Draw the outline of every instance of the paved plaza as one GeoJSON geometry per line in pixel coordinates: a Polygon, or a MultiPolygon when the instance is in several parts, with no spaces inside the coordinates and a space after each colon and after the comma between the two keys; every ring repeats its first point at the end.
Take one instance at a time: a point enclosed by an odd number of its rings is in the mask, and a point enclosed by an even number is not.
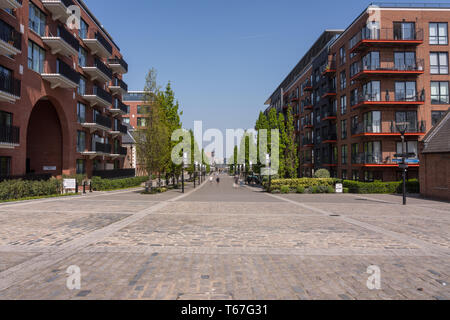
{"type": "Polygon", "coordinates": [[[234,189],[232,178],[223,175],[220,185],[208,182],[194,190],[190,185],[183,196],[178,190],[156,195],[142,195],[140,189],[136,189],[74,197],[40,200],[0,205],[0,299],[278,299],[429,299],[438,300],[450,298],[450,203],[411,198],[407,207],[402,206],[400,197],[389,195],[269,195],[256,188],[245,187],[234,189]],[[81,271],[81,289],[68,290],[67,285],[69,266],[78,266],[81,271]],[[371,265],[379,267],[381,289],[370,290],[366,284],[371,274],[366,272],[371,265]]]}

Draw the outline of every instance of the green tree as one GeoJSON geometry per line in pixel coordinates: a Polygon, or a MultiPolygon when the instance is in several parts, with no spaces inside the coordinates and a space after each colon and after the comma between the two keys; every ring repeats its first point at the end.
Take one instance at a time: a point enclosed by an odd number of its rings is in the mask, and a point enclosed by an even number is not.
{"type": "Polygon", "coordinates": [[[294,119],[291,111],[288,111],[286,125],[285,129],[286,133],[285,154],[284,152],[285,158],[285,178],[296,178],[298,169],[299,163],[297,152],[297,145],[295,139],[294,119]]]}
{"type": "Polygon", "coordinates": [[[269,123],[267,118],[265,114],[261,111],[258,118],[256,122],[255,129],[257,132],[257,162],[255,167],[254,170],[256,173],[261,173],[261,168],[263,164],[262,162],[261,164],[261,159],[265,159],[265,154],[261,156],[261,147],[267,151],[267,139],[261,140],[261,134],[260,130],[267,130],[268,134],[269,132],[269,123]]]}
{"type": "Polygon", "coordinates": [[[147,73],[146,82],[144,90],[145,103],[151,107],[148,109],[146,126],[138,130],[136,135],[137,147],[137,155],[139,162],[143,164],[150,177],[150,182],[152,179],[152,175],[157,173],[160,179],[161,173],[165,172],[169,160],[170,162],[170,136],[165,113],[161,106],[159,97],[159,89],[156,80],[156,71],[152,69],[147,73]]]}
{"type": "Polygon", "coordinates": [[[286,144],[288,139],[286,133],[285,122],[285,118],[283,114],[284,113],[280,113],[278,117],[278,128],[280,133],[279,150],[279,173],[280,177],[285,177],[285,154],[286,144]]]}

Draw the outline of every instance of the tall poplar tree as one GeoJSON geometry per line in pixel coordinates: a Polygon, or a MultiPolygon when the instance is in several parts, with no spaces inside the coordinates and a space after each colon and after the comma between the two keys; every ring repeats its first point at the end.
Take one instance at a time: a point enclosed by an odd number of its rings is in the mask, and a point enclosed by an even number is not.
{"type": "Polygon", "coordinates": [[[293,112],[289,110],[287,114],[286,129],[285,127],[286,133],[286,137],[287,139],[285,145],[285,178],[296,178],[298,173],[299,160],[297,152],[298,148],[297,144],[295,140],[294,118],[292,113],[293,112]]]}

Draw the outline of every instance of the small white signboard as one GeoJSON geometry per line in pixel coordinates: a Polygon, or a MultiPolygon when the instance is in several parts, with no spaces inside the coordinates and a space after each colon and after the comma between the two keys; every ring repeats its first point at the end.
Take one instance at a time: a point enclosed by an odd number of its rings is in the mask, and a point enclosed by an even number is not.
{"type": "Polygon", "coordinates": [[[343,193],[343,184],[336,184],[336,193],[343,193]]]}
{"type": "Polygon", "coordinates": [[[75,190],[76,188],[76,179],[64,179],[63,182],[64,189],[69,190],[75,190]]]}
{"type": "Polygon", "coordinates": [[[45,171],[56,171],[57,167],[55,166],[44,166],[43,169],[45,171]]]}

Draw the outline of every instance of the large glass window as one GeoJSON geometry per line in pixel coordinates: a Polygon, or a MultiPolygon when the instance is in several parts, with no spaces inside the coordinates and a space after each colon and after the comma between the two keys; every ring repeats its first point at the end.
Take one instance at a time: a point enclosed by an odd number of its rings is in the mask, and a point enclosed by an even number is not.
{"type": "Polygon", "coordinates": [[[447,111],[433,111],[431,112],[432,122],[432,126],[434,126],[443,118],[447,111]]]}
{"type": "Polygon", "coordinates": [[[138,105],[137,108],[137,113],[140,114],[145,114],[149,113],[150,109],[150,106],[140,105],[138,105]]]}
{"type": "Polygon", "coordinates": [[[394,40],[415,40],[416,36],[415,27],[415,23],[413,22],[394,22],[394,40]]]}
{"type": "Polygon", "coordinates": [[[83,131],[78,131],[77,134],[77,152],[82,153],[80,152],[85,152],[86,148],[86,133],[83,131]]]}
{"type": "Polygon", "coordinates": [[[343,145],[342,147],[341,145],[341,163],[342,165],[346,165],[347,164],[348,154],[348,147],[347,145],[343,145]]]}
{"type": "Polygon", "coordinates": [[[1,158],[0,156],[0,177],[6,177],[10,176],[11,172],[11,157],[6,157],[2,156],[1,158]]]}
{"type": "Polygon", "coordinates": [[[28,50],[28,68],[35,71],[39,73],[43,73],[44,71],[45,55],[45,50],[32,41],[29,41],[28,50]]]}
{"type": "Polygon", "coordinates": [[[8,127],[12,126],[12,117],[13,117],[11,113],[3,111],[0,111],[0,126],[3,127],[8,127]]]}
{"type": "Polygon", "coordinates": [[[379,141],[368,141],[370,142],[365,142],[363,146],[364,147],[364,151],[365,163],[380,163],[382,159],[381,148],[381,142],[379,141]]]}
{"type": "Polygon", "coordinates": [[[88,26],[86,22],[82,19],[80,20],[80,24],[79,37],[82,39],[87,39],[88,37],[88,26]]]}
{"type": "Polygon", "coordinates": [[[448,59],[448,52],[431,52],[430,55],[430,73],[433,74],[448,74],[449,72],[448,59]]]}
{"type": "Polygon", "coordinates": [[[417,112],[415,111],[400,111],[396,112],[396,124],[407,124],[406,128],[407,132],[418,132],[418,127],[417,112]]]}
{"type": "Polygon", "coordinates": [[[429,35],[430,41],[429,41],[431,45],[447,45],[448,43],[448,23],[430,23],[429,28],[429,35]]]}
{"type": "Polygon", "coordinates": [[[345,46],[344,46],[342,47],[341,47],[339,51],[340,53],[340,63],[341,65],[346,63],[346,53],[345,46]]]}
{"type": "Polygon", "coordinates": [[[449,83],[447,82],[431,82],[431,103],[434,104],[449,104],[449,83]]]}
{"type": "Polygon", "coordinates": [[[396,52],[394,53],[395,69],[397,70],[401,70],[405,71],[410,70],[416,70],[417,66],[416,65],[416,56],[415,52],[396,52]]]}
{"type": "Polygon", "coordinates": [[[343,90],[347,87],[347,83],[346,72],[344,71],[343,70],[340,74],[340,89],[343,90]]]}
{"type": "Polygon", "coordinates": [[[85,77],[80,75],[80,77],[78,89],[78,94],[81,95],[85,95],[86,93],[86,83],[87,81],[85,77]]]}
{"type": "Polygon", "coordinates": [[[137,126],[140,127],[145,127],[146,125],[146,121],[147,119],[142,117],[138,117],[137,120],[137,126]]]}
{"type": "Polygon", "coordinates": [[[363,120],[364,124],[365,132],[370,133],[381,133],[381,112],[379,111],[370,111],[372,112],[368,112],[363,115],[363,120]]]}
{"type": "MultiPolygon", "coordinates": [[[[406,148],[405,152],[408,154],[409,153],[414,153],[415,155],[416,156],[410,158],[418,158],[418,142],[416,141],[409,141],[404,144],[406,144],[406,148]]],[[[403,152],[403,143],[401,142],[397,142],[397,154],[402,154],[403,152]]]]}
{"type": "Polygon", "coordinates": [[[370,53],[363,57],[363,70],[376,70],[380,68],[380,53],[375,51],[374,52],[370,52],[370,53]]]}
{"type": "Polygon", "coordinates": [[[372,81],[363,85],[363,92],[364,100],[367,101],[380,101],[381,99],[381,86],[380,81],[372,81]]]}
{"type": "Polygon", "coordinates": [[[346,114],[347,110],[347,97],[348,96],[344,95],[340,98],[341,113],[342,115],[346,114]]]}
{"type": "Polygon", "coordinates": [[[77,115],[78,123],[85,123],[86,121],[86,106],[82,103],[78,102],[77,105],[77,115]]]}
{"type": "Polygon", "coordinates": [[[30,1],[29,4],[29,28],[34,31],[41,36],[45,36],[46,17],[44,13],[30,1]]]}
{"type": "Polygon", "coordinates": [[[82,159],[78,159],[76,163],[76,168],[77,174],[85,174],[86,172],[86,161],[82,159]]]}
{"type": "Polygon", "coordinates": [[[410,82],[396,82],[395,85],[395,101],[416,101],[417,96],[416,89],[416,82],[412,81],[408,81],[410,82]]]}
{"type": "Polygon", "coordinates": [[[78,57],[79,61],[79,66],[82,67],[86,67],[87,65],[87,52],[84,48],[80,46],[79,49],[79,53],[78,57]]]}
{"type": "Polygon", "coordinates": [[[342,139],[346,139],[347,137],[347,120],[341,120],[341,137],[342,139]]]}

